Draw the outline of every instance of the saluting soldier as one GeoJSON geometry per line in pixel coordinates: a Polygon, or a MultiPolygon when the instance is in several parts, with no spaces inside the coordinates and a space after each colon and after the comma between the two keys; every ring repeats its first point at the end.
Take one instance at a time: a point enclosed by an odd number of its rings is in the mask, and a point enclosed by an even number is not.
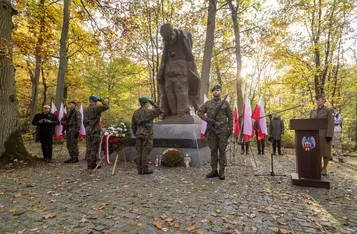
{"type": "Polygon", "coordinates": [[[215,85],[212,89],[213,98],[202,105],[198,110],[197,115],[203,120],[210,124],[215,124],[215,132],[209,133],[208,138],[208,142],[211,152],[211,163],[212,171],[206,175],[207,178],[211,178],[219,176],[222,181],[226,178],[224,172],[227,164],[226,155],[226,147],[233,128],[233,118],[232,111],[228,102],[226,101],[222,106],[215,120],[211,118],[214,113],[216,108],[222,103],[221,94],[222,90],[220,85],[215,85]],[[218,162],[219,160],[219,174],[217,168],[218,162]],[[218,149],[219,151],[219,157],[218,154],[218,149]]]}
{"type": "Polygon", "coordinates": [[[78,161],[79,152],[78,147],[78,138],[80,130],[82,117],[80,112],[76,110],[77,102],[71,100],[68,104],[68,108],[70,109],[67,115],[66,115],[61,119],[61,123],[63,126],[63,130],[66,131],[66,143],[70,158],[64,161],[64,163],[77,163],[78,161]]]}
{"type": "Polygon", "coordinates": [[[109,109],[109,107],[105,101],[95,96],[90,96],[89,99],[90,103],[88,107],[84,112],[84,121],[83,121],[86,131],[86,156],[88,167],[88,169],[95,169],[96,165],[97,157],[99,150],[101,129],[100,124],[101,113],[109,109]],[[96,104],[101,101],[102,105],[100,107],[96,104]]]}
{"type": "Polygon", "coordinates": [[[334,130],[334,120],[333,109],[329,108],[324,105],[326,102],[326,98],[322,95],[316,95],[316,99],[317,109],[311,111],[310,116],[310,118],[325,119],[329,120],[328,121],[328,125],[326,130],[320,130],[319,133],[319,137],[321,157],[323,158],[322,173],[322,175],[326,176],[327,172],[327,168],[329,160],[329,158],[331,154],[331,142],[333,138],[334,130]]]}
{"type": "Polygon", "coordinates": [[[132,120],[132,129],[133,133],[136,138],[136,146],[137,156],[135,160],[137,166],[138,174],[151,174],[154,172],[148,169],[148,157],[152,149],[153,145],[153,120],[163,113],[162,109],[155,103],[146,97],[140,97],[139,102],[141,107],[133,113],[132,120]],[[149,110],[148,106],[149,102],[154,108],[149,110]]]}

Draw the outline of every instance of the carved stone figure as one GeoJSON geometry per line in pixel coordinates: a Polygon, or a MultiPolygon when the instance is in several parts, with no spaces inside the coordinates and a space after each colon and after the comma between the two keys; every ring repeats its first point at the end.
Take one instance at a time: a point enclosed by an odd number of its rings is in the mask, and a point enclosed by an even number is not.
{"type": "Polygon", "coordinates": [[[200,91],[200,80],[199,76],[192,52],[192,34],[178,29],[173,29],[172,24],[163,24],[160,29],[160,33],[163,38],[164,46],[162,58],[159,70],[157,76],[157,80],[159,88],[162,109],[164,110],[163,117],[164,118],[171,116],[180,116],[189,115],[189,107],[192,106],[197,110],[201,103],[199,95],[200,91]]]}

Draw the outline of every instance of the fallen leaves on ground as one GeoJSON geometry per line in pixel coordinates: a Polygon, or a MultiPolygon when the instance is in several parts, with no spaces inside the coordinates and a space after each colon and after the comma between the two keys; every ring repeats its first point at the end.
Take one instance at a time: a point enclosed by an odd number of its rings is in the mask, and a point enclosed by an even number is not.
{"type": "Polygon", "coordinates": [[[286,229],[280,228],[278,233],[281,234],[295,234],[291,231],[286,229]]]}
{"type": "Polygon", "coordinates": [[[190,226],[185,229],[188,231],[192,231],[196,229],[195,226],[190,226]]]}
{"type": "Polygon", "coordinates": [[[44,219],[47,219],[54,218],[58,215],[54,214],[46,214],[45,216],[44,214],[44,219]]]}
{"type": "Polygon", "coordinates": [[[181,224],[182,223],[178,222],[176,223],[175,223],[174,227],[177,228],[179,228],[181,224]]]}
{"type": "Polygon", "coordinates": [[[158,221],[155,221],[151,223],[153,224],[153,225],[159,229],[162,229],[162,223],[158,221]]]}
{"type": "Polygon", "coordinates": [[[85,218],[83,218],[78,222],[81,223],[85,223],[89,222],[89,220],[85,218]]]}

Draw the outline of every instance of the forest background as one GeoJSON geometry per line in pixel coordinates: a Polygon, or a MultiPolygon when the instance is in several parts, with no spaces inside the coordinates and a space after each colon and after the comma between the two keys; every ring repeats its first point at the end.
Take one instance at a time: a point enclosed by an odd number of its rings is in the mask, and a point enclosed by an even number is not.
{"type": "MultiPolygon", "coordinates": [[[[12,2],[12,7],[18,12],[12,16],[13,25],[12,32],[12,62],[16,70],[15,77],[20,120],[16,125],[23,133],[31,131],[31,120],[35,113],[40,112],[43,105],[55,102],[58,110],[60,103],[75,100],[85,108],[88,104],[88,95],[96,95],[106,100],[111,109],[103,115],[104,125],[120,120],[130,121],[132,112],[138,107],[138,97],[147,96],[159,103],[156,75],[160,62],[163,43],[158,31],[163,23],[172,23],[174,27],[191,32],[193,36],[193,50],[197,66],[202,76],[202,93],[210,95],[209,88],[218,83],[222,84],[224,93],[229,93],[231,104],[237,99],[239,111],[242,112],[243,98],[248,93],[253,108],[262,94],[266,113],[271,113],[304,103],[305,106],[281,113],[287,129],[291,118],[306,118],[315,106],[314,95],[322,93],[328,98],[327,106],[335,105],[343,117],[343,146],[346,154],[357,151],[357,45],[357,2],[353,0],[279,0],[262,1],[254,0],[99,0],[17,0],[12,2]]],[[[293,144],[293,131],[287,131],[283,140],[288,146],[293,144]]]]}

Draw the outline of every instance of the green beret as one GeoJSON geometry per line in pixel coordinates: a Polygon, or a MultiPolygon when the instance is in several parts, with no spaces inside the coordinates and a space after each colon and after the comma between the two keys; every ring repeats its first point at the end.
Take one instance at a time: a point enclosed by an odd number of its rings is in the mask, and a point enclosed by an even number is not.
{"type": "Polygon", "coordinates": [[[99,98],[95,96],[94,97],[93,95],[89,97],[89,100],[91,100],[95,102],[98,102],[99,100],[99,98]]]}
{"type": "Polygon", "coordinates": [[[77,102],[73,101],[70,101],[69,104],[73,104],[77,105],[77,102]]]}
{"type": "Polygon", "coordinates": [[[139,100],[140,103],[148,103],[149,101],[150,100],[146,97],[140,97],[139,100]]]}
{"type": "Polygon", "coordinates": [[[222,88],[220,84],[218,84],[214,86],[211,91],[212,93],[215,89],[219,89],[222,90],[222,88]]]}

